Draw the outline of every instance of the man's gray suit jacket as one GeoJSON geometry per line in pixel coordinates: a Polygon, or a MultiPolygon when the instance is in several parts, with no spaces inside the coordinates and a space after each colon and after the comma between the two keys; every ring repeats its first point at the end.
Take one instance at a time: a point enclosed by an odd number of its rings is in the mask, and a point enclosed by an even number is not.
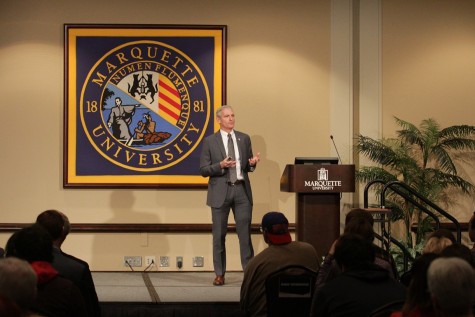
{"type": "MultiPolygon", "coordinates": [[[[227,175],[227,169],[221,169],[220,162],[227,157],[225,147],[219,131],[205,138],[203,143],[202,154],[200,158],[200,167],[201,175],[205,177],[209,177],[207,200],[207,205],[214,208],[218,208],[222,206],[226,196],[228,176],[227,175]]],[[[248,172],[254,171],[255,167],[251,167],[248,160],[253,157],[251,142],[250,138],[247,134],[234,130],[241,163],[241,170],[244,180],[246,193],[251,204],[253,203],[251,186],[249,181],[248,172]]]]}

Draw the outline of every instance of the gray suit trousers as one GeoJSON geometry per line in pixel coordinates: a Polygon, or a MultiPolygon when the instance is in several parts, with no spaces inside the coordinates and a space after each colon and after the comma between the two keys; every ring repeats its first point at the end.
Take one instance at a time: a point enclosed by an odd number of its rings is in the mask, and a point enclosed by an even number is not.
{"type": "Polygon", "coordinates": [[[213,262],[216,275],[223,275],[226,271],[226,248],[225,244],[228,222],[229,214],[231,210],[233,211],[240,248],[240,253],[241,263],[243,270],[254,255],[250,232],[251,228],[252,214],[252,205],[246,193],[244,183],[233,185],[225,185],[228,187],[225,200],[222,206],[218,208],[212,207],[213,255],[213,262]]]}

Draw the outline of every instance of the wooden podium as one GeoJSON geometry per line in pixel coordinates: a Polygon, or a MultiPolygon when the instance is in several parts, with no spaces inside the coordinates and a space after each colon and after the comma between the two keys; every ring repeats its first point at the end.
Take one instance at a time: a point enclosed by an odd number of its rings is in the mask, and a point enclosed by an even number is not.
{"type": "Polygon", "coordinates": [[[355,165],[325,164],[297,164],[295,165],[286,165],[280,181],[280,190],[284,192],[296,192],[296,240],[308,242],[314,246],[319,256],[323,256],[327,254],[334,240],[338,238],[340,234],[340,200],[342,192],[355,192],[355,165]]]}

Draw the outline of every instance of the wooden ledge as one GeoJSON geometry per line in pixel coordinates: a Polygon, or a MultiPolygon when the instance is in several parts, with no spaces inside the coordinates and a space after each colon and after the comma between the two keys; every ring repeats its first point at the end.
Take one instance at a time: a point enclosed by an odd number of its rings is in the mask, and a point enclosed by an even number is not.
{"type": "MultiPolygon", "coordinates": [[[[80,223],[71,224],[71,232],[78,233],[211,233],[212,229],[212,224],[147,224],[139,223],[135,224],[129,223],[118,224],[80,223]]],[[[31,225],[31,223],[0,223],[0,232],[14,232],[20,229],[31,225]]],[[[251,224],[251,231],[253,234],[260,233],[260,224],[251,224]]],[[[228,226],[228,232],[236,232],[236,227],[233,223],[228,226]]],[[[289,231],[295,231],[295,224],[289,224],[289,231]]]]}

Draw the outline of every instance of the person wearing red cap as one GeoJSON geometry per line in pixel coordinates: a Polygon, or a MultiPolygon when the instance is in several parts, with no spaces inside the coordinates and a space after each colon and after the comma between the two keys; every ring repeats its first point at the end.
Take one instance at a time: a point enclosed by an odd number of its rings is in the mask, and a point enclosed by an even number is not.
{"type": "Polygon", "coordinates": [[[287,219],[283,213],[274,211],[265,214],[262,220],[261,229],[264,240],[269,247],[258,254],[249,262],[244,271],[244,276],[240,294],[240,299],[241,309],[244,310],[247,316],[266,316],[267,311],[266,306],[266,301],[265,282],[268,276],[282,268],[291,265],[300,265],[315,271],[319,268],[320,259],[314,247],[308,243],[299,241],[293,241],[288,229],[289,223],[287,219]]]}

